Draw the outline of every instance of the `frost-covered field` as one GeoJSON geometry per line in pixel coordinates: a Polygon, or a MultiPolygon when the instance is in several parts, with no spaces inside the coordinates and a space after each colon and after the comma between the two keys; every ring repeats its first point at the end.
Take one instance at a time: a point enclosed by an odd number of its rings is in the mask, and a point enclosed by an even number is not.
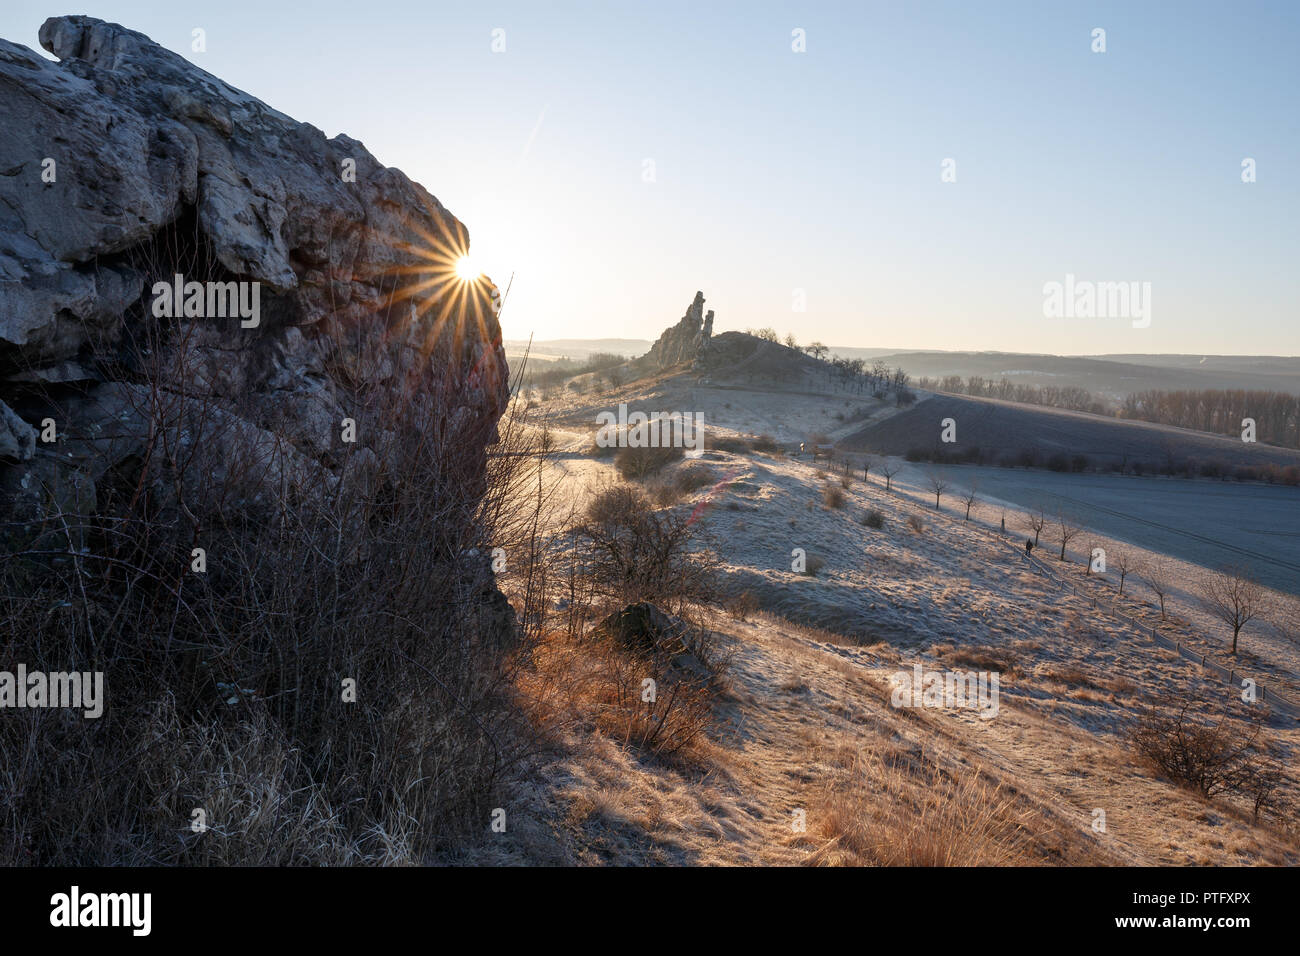
{"type": "MultiPolygon", "coordinates": [[[[721,862],[808,862],[810,846],[778,836],[788,806],[816,805],[832,777],[824,750],[856,751],[866,730],[881,737],[871,746],[932,754],[957,774],[976,768],[1028,797],[1067,833],[1088,835],[1094,808],[1109,808],[1112,834],[1089,848],[1066,849],[1062,861],[1082,852],[1090,862],[1234,864],[1293,863],[1295,853],[1261,828],[1152,776],[1134,758],[1124,733],[1143,708],[1166,700],[1216,701],[1233,691],[1220,679],[1151,640],[1150,628],[1253,677],[1270,690],[1300,701],[1300,599],[1279,594],[1281,624],[1255,623],[1243,633],[1239,657],[1229,660],[1224,628],[1197,607],[1196,586],[1208,571],[1183,555],[1190,533],[1251,550],[1251,534],[1288,529],[1288,489],[1132,479],[1094,480],[1042,472],[957,469],[936,513],[929,466],[876,458],[866,481],[859,461],[845,481],[843,464],[711,447],[701,461],[672,464],[651,481],[668,483],[679,469],[705,467],[713,480],[672,505],[695,514],[705,539],[719,557],[727,591],[752,593],[759,616],[743,622],[716,617],[713,626],[737,642],[729,723],[744,730],[717,738],[728,771],[705,789],[634,766],[612,751],[565,758],[547,775],[555,788],[614,839],[625,840],[629,821],[640,819],[669,859],[721,862]],[[999,673],[1002,710],[992,720],[958,708],[909,713],[889,704],[896,673],[915,667],[999,673]],[[1063,563],[1049,524],[1038,551],[1051,570],[1025,559],[1026,513],[1049,488],[1058,496],[1093,502],[1091,514],[1070,503],[1088,529],[1071,541],[1063,563]],[[1130,574],[1118,607],[1131,621],[1106,613],[1119,587],[1118,574],[1084,575],[1084,555],[1095,546],[1139,564],[1164,560],[1172,582],[1165,622],[1151,590],[1130,574]],[[979,477],[979,498],[967,521],[956,478],[979,477]],[[1148,533],[1135,516],[1163,527],[1163,538],[1148,533]],[[881,514],[880,528],[864,522],[872,510],[881,514]],[[798,556],[813,573],[796,570],[798,556]]],[[[702,387],[679,375],[597,396],[566,396],[548,408],[556,454],[544,484],[555,492],[546,514],[556,528],[567,527],[597,491],[619,480],[610,459],[590,454],[595,411],[619,400],[647,410],[703,411],[711,436],[766,433],[789,446],[816,431],[834,438],[856,427],[843,419],[862,412],[883,419],[897,413],[890,404],[802,393],[702,387]]],[[[1300,725],[1276,713],[1269,728],[1291,767],[1300,743],[1300,725]]],[[[1287,792],[1300,792],[1300,784],[1289,774],[1287,792]]],[[[1042,501],[1051,512],[1061,497],[1042,501]]]]}
{"type": "Polygon", "coordinates": [[[1049,514],[1063,507],[1088,526],[1111,537],[1211,568],[1232,564],[1245,564],[1268,586],[1300,595],[1300,488],[1249,483],[1108,475],[1081,475],[970,466],[925,467],[949,477],[954,485],[966,487],[975,481],[983,495],[1027,507],[1043,506],[1049,514]]]}

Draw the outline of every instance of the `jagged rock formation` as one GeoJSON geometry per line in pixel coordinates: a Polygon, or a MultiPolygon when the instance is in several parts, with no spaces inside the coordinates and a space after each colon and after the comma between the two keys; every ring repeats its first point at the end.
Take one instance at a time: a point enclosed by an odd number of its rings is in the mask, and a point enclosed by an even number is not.
{"type": "Polygon", "coordinates": [[[376,429],[360,427],[351,455],[342,455],[339,424],[349,416],[362,423],[378,392],[397,392],[471,436],[466,479],[482,479],[484,448],[507,401],[506,363],[494,308],[498,292],[489,281],[458,283],[454,263],[468,248],[467,230],[432,195],[343,134],[330,139],[225,83],[138,33],[88,16],[50,18],[40,29],[40,43],[60,59],[52,63],[23,46],[0,40],[0,494],[0,518],[18,511],[30,516],[75,486],[78,504],[94,504],[98,482],[121,465],[140,460],[157,429],[177,423],[183,441],[204,442],[219,460],[221,442],[263,445],[280,463],[274,479],[326,485],[376,437],[376,429]],[[195,282],[258,284],[261,317],[255,326],[234,317],[182,315],[169,322],[150,322],[154,284],[178,275],[195,282]],[[40,441],[41,421],[54,420],[57,442],[40,441]],[[157,395],[180,396],[161,413],[157,395]],[[196,402],[208,409],[197,423],[189,418],[196,402]]]}
{"type": "Polygon", "coordinates": [[[711,341],[714,314],[711,309],[705,316],[704,309],[705,298],[698,290],[692,303],[681,320],[673,326],[665,330],[652,347],[646,358],[651,367],[662,370],[690,361],[697,368],[703,365],[711,341]]]}
{"type": "Polygon", "coordinates": [[[712,338],[712,332],[714,317],[714,310],[709,310],[705,316],[703,326],[694,344],[695,355],[692,366],[697,369],[702,369],[706,367],[712,338]]]}

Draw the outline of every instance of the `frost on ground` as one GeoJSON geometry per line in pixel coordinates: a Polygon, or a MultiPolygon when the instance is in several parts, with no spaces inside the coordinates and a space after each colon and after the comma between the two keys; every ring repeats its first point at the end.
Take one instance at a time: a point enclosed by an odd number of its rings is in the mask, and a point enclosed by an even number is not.
{"type": "MultiPolygon", "coordinates": [[[[577,719],[557,732],[556,751],[532,787],[521,830],[495,851],[505,861],[712,864],[980,864],[1293,865],[1300,860],[1295,831],[1273,822],[1256,823],[1240,800],[1203,798],[1159,777],[1137,760],[1125,734],[1142,709],[1164,700],[1220,701],[1239,691],[1150,639],[1150,627],[1300,701],[1300,616],[1295,599],[1276,593],[1273,621],[1246,629],[1237,659],[1228,658],[1225,628],[1198,608],[1193,598],[1204,569],[1085,531],[1069,542],[1064,563],[1050,521],[1037,551],[1052,573],[1025,559],[1026,511],[1001,501],[977,501],[967,521],[964,502],[949,489],[936,507],[925,469],[893,459],[889,491],[878,458],[870,473],[783,455],[710,449],[699,462],[669,466],[709,468],[711,481],[671,506],[693,512],[716,553],[729,595],[752,594],[758,610],[731,616],[712,608],[705,617],[734,655],[707,739],[688,761],[651,760],[577,719]],[[992,720],[963,709],[891,707],[894,676],[918,664],[928,671],[991,671],[1000,674],[1000,708],[992,720]],[[1136,623],[1106,613],[1119,587],[1113,559],[1105,574],[1086,574],[1084,556],[1098,546],[1142,564],[1160,558],[1171,580],[1167,621],[1140,578],[1130,573],[1117,607],[1136,623]]],[[[667,377],[589,402],[575,396],[554,405],[551,429],[557,454],[548,478],[566,503],[551,516],[576,512],[593,491],[619,480],[609,460],[591,454],[593,412],[627,400],[647,409],[705,411],[712,439],[766,433],[786,444],[836,431],[843,398],[706,389],[667,377]]],[[[1275,713],[1267,730],[1282,752],[1285,794],[1300,797],[1294,762],[1300,731],[1295,720],[1275,713]]],[[[861,414],[890,415],[883,402],[861,414]]]]}

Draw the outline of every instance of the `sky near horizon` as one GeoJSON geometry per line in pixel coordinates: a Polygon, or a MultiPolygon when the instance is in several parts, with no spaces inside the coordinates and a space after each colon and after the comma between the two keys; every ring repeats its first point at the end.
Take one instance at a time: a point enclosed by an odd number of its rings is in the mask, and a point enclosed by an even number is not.
{"type": "Polygon", "coordinates": [[[361,140],[378,159],[421,182],[469,227],[475,263],[510,293],[501,320],[505,338],[652,338],[681,316],[698,288],[716,312],[715,331],[765,327],[838,346],[1092,353],[1300,354],[1300,3],[699,3],[437,3],[403,0],[209,3],[81,0],[75,11],[26,0],[6,0],[0,8],[0,37],[33,47],[46,16],[77,12],[125,24],[302,122],[361,140]],[[1149,282],[1147,317],[1045,316],[1045,283],[1149,282]],[[206,31],[206,51],[191,50],[192,29],[206,31]],[[1254,159],[1256,182],[1243,183],[1243,160],[1254,159]],[[1095,28],[1105,29],[1105,52],[1093,52],[1095,28]]]}

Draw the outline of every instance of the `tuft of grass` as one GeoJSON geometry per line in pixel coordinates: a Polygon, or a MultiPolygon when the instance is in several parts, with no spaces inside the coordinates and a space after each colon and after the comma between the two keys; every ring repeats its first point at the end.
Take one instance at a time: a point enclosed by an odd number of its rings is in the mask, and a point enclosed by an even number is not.
{"type": "Polygon", "coordinates": [[[1013,791],[984,777],[977,768],[945,769],[921,755],[849,750],[838,755],[839,772],[822,793],[808,815],[820,844],[809,861],[817,865],[848,866],[1003,866],[1026,865],[1059,859],[1065,839],[1058,826],[1013,791]]]}

